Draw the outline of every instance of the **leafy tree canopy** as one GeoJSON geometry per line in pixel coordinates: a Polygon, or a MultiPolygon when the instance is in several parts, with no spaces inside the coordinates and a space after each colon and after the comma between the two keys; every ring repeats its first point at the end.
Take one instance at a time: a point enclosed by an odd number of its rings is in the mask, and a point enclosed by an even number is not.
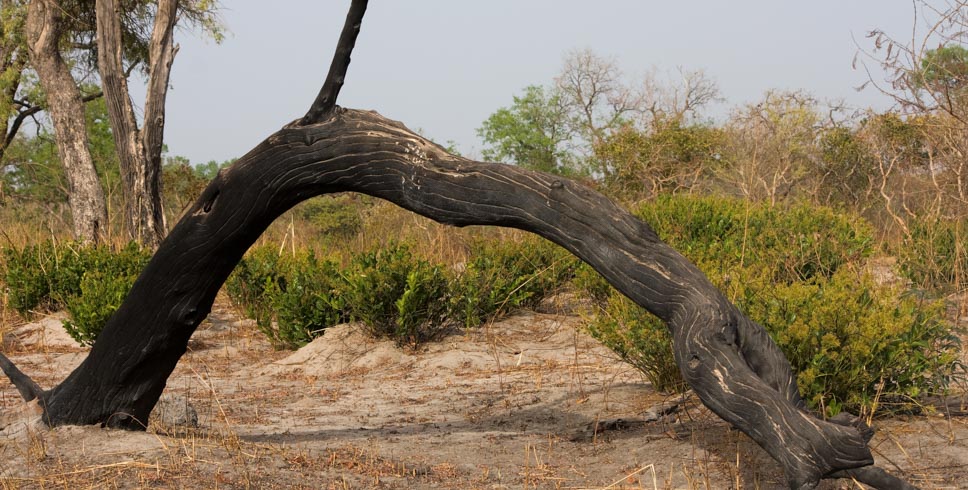
{"type": "Polygon", "coordinates": [[[561,97],[554,91],[546,91],[542,86],[528,86],[522,95],[514,97],[512,105],[498,110],[489,117],[478,130],[478,134],[487,146],[483,153],[483,157],[488,160],[509,162],[540,171],[564,174],[576,173],[574,158],[567,150],[567,144],[573,135],[568,124],[568,114],[562,103],[561,97]]]}

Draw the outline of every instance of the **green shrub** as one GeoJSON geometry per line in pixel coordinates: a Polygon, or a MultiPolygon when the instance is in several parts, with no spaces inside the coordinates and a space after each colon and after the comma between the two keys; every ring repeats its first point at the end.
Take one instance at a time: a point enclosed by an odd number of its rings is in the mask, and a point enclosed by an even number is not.
{"type": "Polygon", "coordinates": [[[85,272],[80,282],[80,293],[67,299],[66,308],[70,318],[64,321],[63,325],[68,334],[79,343],[83,345],[92,345],[109,319],[118,309],[130,290],[137,277],[133,275],[119,275],[93,270],[85,272]]]}
{"type": "Polygon", "coordinates": [[[236,267],[226,283],[226,290],[233,303],[240,307],[246,316],[255,320],[258,328],[264,333],[276,349],[296,349],[316,338],[328,327],[347,321],[348,315],[342,295],[343,285],[339,264],[331,260],[318,260],[312,252],[302,252],[296,255],[280,254],[278,247],[269,245],[252,248],[236,267]]]}
{"type": "Polygon", "coordinates": [[[810,406],[832,416],[844,409],[856,413],[871,413],[877,411],[908,411],[916,408],[916,398],[922,394],[943,392],[956,369],[960,345],[951,325],[944,322],[944,306],[942,302],[927,302],[893,289],[877,286],[871,278],[843,269],[830,278],[787,284],[774,284],[768,278],[768,274],[742,274],[743,285],[737,303],[744,312],[767,329],[790,361],[797,375],[798,387],[810,406]]]}
{"type": "MultiPolygon", "coordinates": [[[[811,407],[833,415],[844,409],[867,414],[878,410],[907,410],[913,408],[915,396],[944,390],[957,367],[958,339],[943,319],[943,305],[901,296],[899,291],[880,287],[844,265],[867,255],[871,241],[863,222],[822,208],[813,213],[810,207],[764,210],[762,205],[747,205],[724,200],[724,210],[709,206],[715,200],[681,197],[664,201],[655,207],[672,213],[659,220],[660,235],[679,246],[742,311],[769,331],[798,374],[798,388],[811,407]],[[674,227],[682,236],[670,234],[674,227]]],[[[669,334],[659,321],[614,291],[603,287],[604,280],[589,268],[580,268],[577,282],[598,304],[598,313],[589,323],[589,332],[643,372],[659,391],[683,386],[671,352],[669,334]]]]}
{"type": "Polygon", "coordinates": [[[328,327],[342,323],[349,319],[342,295],[343,286],[338,263],[330,260],[319,261],[312,253],[307,253],[279,262],[285,272],[277,282],[267,281],[265,291],[266,301],[274,315],[276,322],[262,320],[259,327],[267,336],[276,348],[296,349],[316,338],[328,327]]]}
{"type": "Polygon", "coordinates": [[[450,295],[449,279],[443,267],[435,265],[415,256],[406,245],[391,244],[385,249],[363,253],[354,257],[349,268],[344,275],[346,284],[344,294],[346,304],[353,318],[362,321],[371,334],[378,338],[389,338],[400,344],[414,345],[434,339],[449,327],[450,295]]]}
{"type": "Polygon", "coordinates": [[[686,387],[674,358],[671,337],[665,324],[621,294],[614,294],[608,298],[595,319],[588,324],[589,333],[610,348],[624,360],[641,371],[651,383],[654,389],[661,392],[682,392],[686,387]]]}
{"type": "Polygon", "coordinates": [[[138,275],[150,258],[150,253],[141,250],[137,244],[131,243],[119,250],[106,246],[88,247],[73,242],[57,243],[48,241],[40,244],[28,246],[21,249],[7,248],[3,250],[6,267],[4,278],[6,284],[9,304],[22,314],[35,310],[49,310],[65,307],[67,299],[81,294],[81,279],[87,271],[98,271],[111,275],[138,275]]]}
{"type": "Polygon", "coordinates": [[[256,320],[257,324],[261,326],[270,325],[272,320],[272,310],[266,290],[277,287],[280,279],[284,273],[280,266],[281,256],[276,246],[266,245],[251,248],[237,265],[225,283],[225,289],[231,300],[249,318],[256,320]]]}
{"type": "Polygon", "coordinates": [[[455,314],[465,326],[473,327],[518,308],[534,308],[544,299],[555,293],[572,277],[578,261],[565,250],[545,240],[535,237],[528,237],[519,241],[480,241],[473,245],[470,258],[459,279],[455,295],[455,314]]]}
{"type": "Polygon", "coordinates": [[[47,271],[52,267],[53,263],[49,248],[42,245],[29,246],[19,250],[14,248],[5,248],[3,251],[6,268],[4,274],[8,304],[23,316],[28,316],[30,312],[36,309],[50,309],[50,282],[47,271]]]}
{"type": "Polygon", "coordinates": [[[663,195],[638,207],[635,214],[653,226],[660,237],[693,262],[710,262],[713,267],[724,268],[749,264],[770,264],[776,281],[788,283],[820,276],[829,277],[843,265],[869,256],[872,248],[873,234],[870,225],[858,217],[839,213],[827,208],[801,204],[772,207],[764,203],[751,203],[742,200],[718,197],[671,196],[663,195]]]}
{"type": "Polygon", "coordinates": [[[108,320],[120,306],[139,275],[150,259],[150,254],[136,243],[132,242],[116,251],[106,246],[79,248],[61,255],[60,267],[56,268],[50,294],[66,308],[70,318],[62,324],[73,339],[84,345],[92,345],[108,320]]]}
{"type": "Polygon", "coordinates": [[[573,286],[581,293],[585,295],[587,300],[590,300],[595,311],[599,311],[606,307],[611,297],[619,294],[596,270],[586,263],[582,262],[577,265],[572,282],[573,286]]]}
{"type": "Polygon", "coordinates": [[[909,229],[910,233],[902,242],[897,252],[899,266],[903,275],[918,287],[945,293],[955,290],[964,290],[968,285],[968,221],[958,221],[938,218],[932,219],[913,220],[909,229]]]}
{"type": "Polygon", "coordinates": [[[323,196],[317,197],[306,201],[299,206],[297,210],[301,217],[311,223],[323,234],[328,234],[343,237],[357,234],[363,226],[363,222],[361,210],[362,205],[359,201],[359,196],[345,195],[323,196]]]}

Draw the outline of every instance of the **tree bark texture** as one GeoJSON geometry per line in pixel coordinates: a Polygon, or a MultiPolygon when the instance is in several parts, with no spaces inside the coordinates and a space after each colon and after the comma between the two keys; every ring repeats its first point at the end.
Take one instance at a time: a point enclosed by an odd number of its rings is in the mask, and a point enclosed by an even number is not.
{"type": "Polygon", "coordinates": [[[352,191],[382,198],[435,220],[456,226],[487,225],[511,227],[533,232],[559,244],[589,263],[625,294],[669,324],[675,343],[676,359],[690,385],[709,408],[754,439],[782,464],[792,488],[813,488],[821,478],[874,463],[867,444],[870,432],[854,419],[822,421],[806,411],[788,362],[764,329],[741,314],[695,266],[661,240],[648,225],[594,191],[565,179],[502,164],[476,162],[449,155],[445,150],[376,113],[339,109],[324,122],[303,126],[296,122],[277,132],[215,178],[159,248],[117,313],[111,318],[86,360],[61,384],[42,395],[48,424],[96,424],[133,429],[142,428],[196,327],[208,314],[217,292],[243,254],[274,219],[299,202],[322,193],[352,191]]]}
{"type": "Polygon", "coordinates": [[[121,5],[114,0],[97,0],[95,5],[97,22],[98,64],[108,113],[121,168],[122,190],[125,203],[125,230],[129,238],[155,249],[165,236],[166,228],[161,198],[161,159],[165,113],[165,103],[172,64],[176,50],[172,40],[176,18],[177,0],[159,0],[151,38],[148,65],[148,85],[144,111],[144,127],[139,129],[130,96],[122,59],[121,5]]]}
{"type": "Polygon", "coordinates": [[[48,112],[53,124],[59,156],[63,164],[69,185],[69,204],[72,212],[73,232],[77,239],[87,242],[98,242],[105,236],[108,222],[106,203],[87,143],[86,124],[84,106],[80,92],[67,64],[60,53],[60,44],[63,31],[62,9],[56,0],[32,0],[28,8],[25,32],[31,64],[37,74],[47,98],[48,112]]]}

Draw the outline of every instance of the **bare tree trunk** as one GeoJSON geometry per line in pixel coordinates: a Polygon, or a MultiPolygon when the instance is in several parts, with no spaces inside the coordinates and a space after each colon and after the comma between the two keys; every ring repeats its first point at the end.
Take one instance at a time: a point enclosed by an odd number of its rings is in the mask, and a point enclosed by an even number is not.
{"type": "Polygon", "coordinates": [[[98,242],[104,237],[108,221],[106,203],[88,146],[84,108],[82,97],[68,66],[60,54],[59,45],[63,31],[62,9],[56,0],[34,0],[29,4],[25,31],[31,63],[37,74],[47,98],[48,111],[53,124],[59,156],[64,166],[70,189],[68,198],[72,214],[74,235],[77,239],[88,242],[98,242]]]}
{"type": "Polygon", "coordinates": [[[98,43],[98,66],[104,89],[106,104],[121,167],[122,189],[125,202],[125,230],[130,238],[155,249],[167,233],[161,198],[161,156],[163,140],[165,105],[171,66],[176,50],[172,39],[176,16],[177,0],[159,0],[149,51],[149,80],[144,112],[144,129],[139,129],[130,96],[122,60],[121,17],[120,6],[115,0],[96,0],[98,43]]]}

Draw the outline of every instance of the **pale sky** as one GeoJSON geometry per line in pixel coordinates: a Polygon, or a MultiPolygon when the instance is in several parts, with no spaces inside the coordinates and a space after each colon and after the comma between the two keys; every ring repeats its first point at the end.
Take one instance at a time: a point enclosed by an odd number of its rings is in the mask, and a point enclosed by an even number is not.
{"type": "MultiPolygon", "coordinates": [[[[464,155],[478,156],[481,145],[475,131],[492,112],[509,104],[528,84],[550,85],[568,51],[585,48],[614,59],[631,80],[651,70],[701,69],[718,84],[728,104],[715,110],[723,115],[733,106],[758,100],[767,89],[805,90],[822,99],[840,99],[854,106],[887,108],[890,101],[872,89],[856,92],[868,74],[851,66],[858,47],[873,47],[865,33],[877,27],[899,38],[910,37],[914,21],[912,1],[893,0],[742,0],[738,1],[566,0],[371,0],[338,104],[346,107],[375,110],[439,142],[454,141],[464,155]]],[[[225,0],[222,19],[230,32],[221,46],[187,32],[178,32],[179,53],[174,61],[165,138],[171,154],[186,156],[195,164],[241,156],[286,123],[305,114],[324,79],[350,0],[225,0]]]]}

